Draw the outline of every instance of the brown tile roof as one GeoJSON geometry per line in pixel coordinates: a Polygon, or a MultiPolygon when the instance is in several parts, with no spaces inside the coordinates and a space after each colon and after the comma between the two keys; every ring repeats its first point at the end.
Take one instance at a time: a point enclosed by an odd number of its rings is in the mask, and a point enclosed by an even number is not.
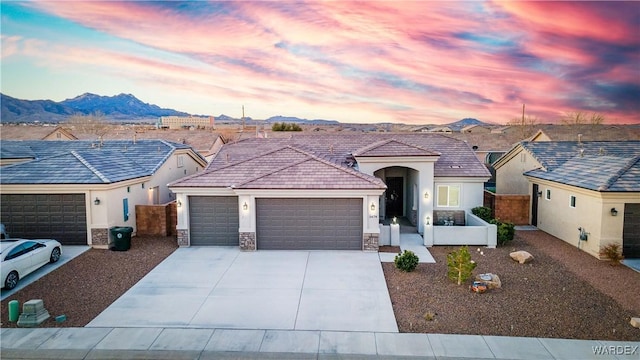
{"type": "Polygon", "coordinates": [[[204,172],[174,182],[169,186],[184,187],[232,187],[238,189],[385,189],[386,185],[378,178],[361,173],[351,168],[337,165],[292,146],[284,145],[277,149],[263,153],[259,155],[232,162],[216,167],[211,167],[204,172]]]}
{"type": "Polygon", "coordinates": [[[406,143],[393,138],[391,139],[383,140],[356,150],[352,155],[359,157],[385,157],[408,156],[438,156],[441,154],[416,145],[406,143]]]}
{"type": "MultiPolygon", "coordinates": [[[[318,134],[312,135],[296,134],[288,138],[268,139],[256,138],[246,139],[224,145],[208,166],[208,170],[220,169],[236,163],[242,162],[287,146],[297,149],[325,162],[354,171],[351,167],[355,165],[354,153],[362,152],[368,155],[387,156],[415,156],[420,153],[424,156],[440,155],[434,166],[435,177],[490,177],[489,173],[485,166],[479,161],[467,143],[439,134],[383,133],[385,134],[318,134]]],[[[316,171],[316,179],[319,183],[327,179],[320,171],[316,171]]]]}

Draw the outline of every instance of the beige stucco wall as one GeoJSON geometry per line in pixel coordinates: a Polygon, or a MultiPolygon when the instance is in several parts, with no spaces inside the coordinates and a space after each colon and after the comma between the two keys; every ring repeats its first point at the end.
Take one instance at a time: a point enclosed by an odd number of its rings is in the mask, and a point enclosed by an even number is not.
{"type": "Polygon", "coordinates": [[[538,203],[538,228],[568,243],[585,251],[593,256],[598,257],[601,248],[611,243],[623,245],[624,203],[640,203],[640,193],[602,193],[556,183],[537,180],[533,180],[532,184],[537,182],[542,193],[538,203]],[[579,241],[579,228],[583,228],[588,234],[588,241],[579,241]],[[576,207],[572,208],[569,203],[571,195],[576,196],[576,207]],[[617,216],[611,216],[611,207],[619,211],[617,216]],[[547,201],[546,196],[547,189],[551,189],[551,199],[547,201]]]}
{"type": "MultiPolygon", "coordinates": [[[[508,154],[505,156],[509,156],[508,160],[496,168],[496,194],[516,194],[523,195],[530,194],[528,181],[523,175],[524,172],[541,167],[541,164],[531,156],[528,152],[521,149],[513,154],[508,154]]],[[[503,159],[499,162],[502,163],[503,159]]]]}

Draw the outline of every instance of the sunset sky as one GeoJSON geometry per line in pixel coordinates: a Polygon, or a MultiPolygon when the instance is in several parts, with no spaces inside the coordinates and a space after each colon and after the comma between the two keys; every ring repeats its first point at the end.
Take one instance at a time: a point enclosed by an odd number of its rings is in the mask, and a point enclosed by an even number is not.
{"type": "Polygon", "coordinates": [[[241,116],[243,104],[246,115],[259,120],[276,115],[357,123],[398,122],[410,124],[448,123],[467,117],[500,124],[521,116],[522,104],[526,104],[527,115],[537,117],[541,123],[556,122],[568,111],[596,112],[605,115],[607,123],[640,123],[640,2],[578,2],[410,1],[322,2],[262,1],[215,2],[67,1],[29,2],[1,1],[1,93],[21,99],[48,99],[59,101],[88,92],[110,96],[127,92],[148,103],[193,114],[241,116]]]}

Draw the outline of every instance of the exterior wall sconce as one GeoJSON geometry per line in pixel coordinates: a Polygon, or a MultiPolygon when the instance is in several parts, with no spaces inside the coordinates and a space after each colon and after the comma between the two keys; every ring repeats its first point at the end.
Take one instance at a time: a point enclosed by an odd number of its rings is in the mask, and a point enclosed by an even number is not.
{"type": "Polygon", "coordinates": [[[397,218],[395,217],[393,217],[392,221],[392,225],[393,223],[394,225],[397,224],[397,218]]]}
{"type": "Polygon", "coordinates": [[[542,197],[542,191],[538,191],[537,193],[537,197],[542,197]]]}
{"type": "Polygon", "coordinates": [[[182,207],[182,204],[180,200],[178,199],[176,203],[177,207],[182,207]]]}
{"type": "Polygon", "coordinates": [[[611,214],[611,216],[617,216],[618,214],[618,210],[617,212],[616,208],[611,208],[610,212],[611,214]]]}
{"type": "Polygon", "coordinates": [[[430,220],[431,220],[430,216],[426,216],[426,225],[430,225],[430,220]]]}
{"type": "Polygon", "coordinates": [[[370,209],[373,213],[376,209],[375,203],[371,203],[370,209]]]}
{"type": "Polygon", "coordinates": [[[248,209],[248,205],[245,201],[242,207],[244,211],[247,211],[248,209]]]}
{"type": "Polygon", "coordinates": [[[101,201],[100,199],[96,197],[94,201],[94,205],[98,205],[102,202],[101,201]]]}
{"type": "Polygon", "coordinates": [[[425,191],[424,196],[425,199],[428,199],[429,198],[429,194],[428,191],[425,191]]]}

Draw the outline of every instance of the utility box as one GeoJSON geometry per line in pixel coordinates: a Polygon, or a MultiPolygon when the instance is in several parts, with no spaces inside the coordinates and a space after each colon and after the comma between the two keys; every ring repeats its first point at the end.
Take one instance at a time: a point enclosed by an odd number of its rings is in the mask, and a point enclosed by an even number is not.
{"type": "Polygon", "coordinates": [[[133,227],[110,227],[110,238],[109,249],[115,251],[126,251],[130,249],[131,245],[131,235],[133,231],[133,227]]]}

